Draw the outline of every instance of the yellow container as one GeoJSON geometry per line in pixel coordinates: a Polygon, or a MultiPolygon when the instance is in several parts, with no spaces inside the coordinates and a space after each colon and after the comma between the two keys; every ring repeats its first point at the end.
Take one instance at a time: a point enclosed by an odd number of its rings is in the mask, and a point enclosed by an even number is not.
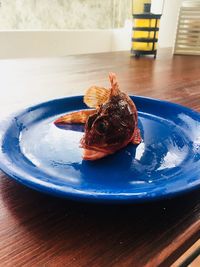
{"type": "Polygon", "coordinates": [[[150,54],[154,55],[155,58],[156,56],[158,36],[158,35],[160,20],[161,15],[159,14],[145,13],[141,14],[133,14],[133,23],[132,44],[132,52],[137,56],[139,56],[145,54],[150,54]]]}
{"type": "Polygon", "coordinates": [[[144,5],[147,4],[151,4],[151,0],[133,0],[132,3],[132,13],[135,14],[140,14],[144,12],[144,5]]]}
{"type": "Polygon", "coordinates": [[[155,51],[157,47],[157,44],[153,42],[133,42],[132,45],[132,50],[141,51],[155,51]]]}
{"type": "Polygon", "coordinates": [[[134,19],[134,27],[159,27],[159,20],[153,19],[134,19]],[[157,24],[156,26],[156,22],[157,20],[157,24]]]}
{"type": "Polygon", "coordinates": [[[139,31],[133,31],[132,39],[133,38],[153,38],[151,39],[155,38],[158,38],[158,31],[154,32],[155,31],[141,31],[137,30],[139,31]]]}

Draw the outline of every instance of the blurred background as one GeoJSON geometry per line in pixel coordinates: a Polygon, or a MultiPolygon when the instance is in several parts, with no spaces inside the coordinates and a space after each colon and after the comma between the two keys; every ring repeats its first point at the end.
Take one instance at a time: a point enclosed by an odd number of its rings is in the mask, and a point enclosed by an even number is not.
{"type": "MultiPolygon", "coordinates": [[[[0,58],[35,57],[49,57],[101,52],[127,50],[130,50],[131,46],[132,18],[132,0],[42,0],[0,0],[0,58]]],[[[164,0],[163,12],[160,26],[158,47],[174,47],[178,16],[182,0],[164,0]]],[[[152,7],[155,11],[160,8],[160,0],[152,0],[152,7]]]]}

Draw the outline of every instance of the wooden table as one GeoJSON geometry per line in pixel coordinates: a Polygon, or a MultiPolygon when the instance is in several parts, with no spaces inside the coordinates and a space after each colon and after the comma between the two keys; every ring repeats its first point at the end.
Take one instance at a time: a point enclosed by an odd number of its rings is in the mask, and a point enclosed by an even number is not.
{"type": "MultiPolygon", "coordinates": [[[[0,266],[86,266],[106,266],[169,266],[191,245],[200,237],[200,190],[183,196],[158,202],[125,206],[121,205],[110,206],[70,202],[66,200],[58,199],[33,191],[17,183],[2,173],[0,173],[0,266]]],[[[200,111],[200,57],[190,56],[172,56],[170,49],[164,49],[159,52],[156,61],[149,57],[137,59],[130,56],[129,52],[120,52],[66,57],[62,58],[0,60],[0,112],[1,116],[16,109],[49,99],[70,95],[83,94],[85,89],[93,84],[108,86],[107,75],[110,70],[118,74],[121,88],[130,94],[143,95],[173,101],[200,111]]]]}

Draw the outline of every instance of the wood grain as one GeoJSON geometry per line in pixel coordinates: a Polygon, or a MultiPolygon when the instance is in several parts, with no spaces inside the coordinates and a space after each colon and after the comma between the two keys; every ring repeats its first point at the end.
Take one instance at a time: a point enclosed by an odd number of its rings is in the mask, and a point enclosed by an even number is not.
{"type": "Polygon", "coordinates": [[[198,252],[200,248],[200,239],[192,245],[178,260],[173,263],[171,267],[178,267],[182,264],[187,263],[185,262],[190,262],[190,267],[199,267],[200,265],[200,254],[198,257],[198,252]]]}
{"type": "MultiPolygon", "coordinates": [[[[200,237],[200,190],[192,193],[163,201],[132,205],[95,205],[83,203],[77,203],[52,197],[36,192],[21,185],[12,180],[0,172],[0,266],[49,266],[98,266],[129,266],[133,267],[148,266],[169,266],[200,237]]],[[[0,114],[4,115],[22,107],[52,98],[72,95],[83,94],[85,89],[93,84],[108,86],[107,77],[109,70],[118,73],[120,83],[123,90],[131,94],[142,95],[173,101],[200,111],[200,58],[191,56],[172,56],[171,50],[164,49],[158,52],[158,57],[155,61],[151,57],[136,59],[130,56],[129,52],[119,52],[48,59],[4,60],[0,61],[0,71],[1,75],[0,84],[0,114]]]]}

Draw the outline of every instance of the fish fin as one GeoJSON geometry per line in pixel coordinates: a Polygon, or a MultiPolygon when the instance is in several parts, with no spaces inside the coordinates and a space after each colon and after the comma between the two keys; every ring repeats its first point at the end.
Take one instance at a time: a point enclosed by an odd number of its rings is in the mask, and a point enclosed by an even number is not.
{"type": "Polygon", "coordinates": [[[136,145],[140,144],[142,140],[139,128],[136,128],[134,131],[133,137],[131,141],[132,143],[136,145]]]}
{"type": "Polygon", "coordinates": [[[83,110],[70,113],[67,114],[60,117],[54,121],[54,124],[63,124],[82,123],[84,124],[87,120],[89,116],[94,114],[95,112],[96,114],[96,110],[92,109],[90,110],[83,110]]]}
{"type": "Polygon", "coordinates": [[[84,102],[87,106],[92,108],[96,108],[102,104],[108,101],[108,100],[110,96],[110,90],[108,89],[95,86],[92,86],[87,90],[85,95],[84,98],[84,102]]]}
{"type": "Polygon", "coordinates": [[[82,156],[83,160],[89,160],[91,161],[100,159],[112,153],[106,152],[102,152],[93,150],[85,149],[84,148],[82,156]]]}
{"type": "Polygon", "coordinates": [[[111,85],[111,95],[114,96],[118,95],[120,92],[119,85],[117,79],[116,74],[111,72],[110,74],[109,72],[109,78],[111,85]]]}

